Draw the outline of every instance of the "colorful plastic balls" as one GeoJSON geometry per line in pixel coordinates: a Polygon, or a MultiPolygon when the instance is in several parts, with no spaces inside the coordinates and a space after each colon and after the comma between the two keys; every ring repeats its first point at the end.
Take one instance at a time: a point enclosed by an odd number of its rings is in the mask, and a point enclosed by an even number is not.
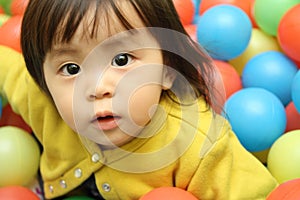
{"type": "Polygon", "coordinates": [[[293,80],[292,85],[291,94],[292,92],[292,99],[298,112],[300,113],[300,71],[298,71],[293,80]]]}
{"type": "Polygon", "coordinates": [[[40,199],[34,192],[29,189],[25,187],[19,186],[8,186],[6,187],[0,188],[0,200],[38,200],[40,199]]]}
{"type": "Polygon", "coordinates": [[[18,16],[14,16],[7,20],[0,28],[0,45],[8,46],[9,47],[14,49],[19,52],[21,52],[20,42],[21,24],[22,20],[22,16],[16,15],[18,16]]]}
{"type": "Polygon", "coordinates": [[[216,65],[218,70],[219,70],[221,77],[219,77],[223,80],[220,80],[222,83],[223,88],[224,86],[226,98],[227,99],[234,93],[242,89],[242,82],[240,77],[238,73],[234,67],[230,64],[224,61],[214,60],[214,62],[216,65]]]}
{"type": "Polygon", "coordinates": [[[197,25],[197,39],[199,43],[203,46],[214,59],[219,60],[225,60],[225,61],[233,59],[242,54],[248,45],[251,37],[252,27],[250,20],[246,13],[241,10],[241,9],[231,5],[219,5],[211,8],[206,11],[199,19],[197,25]]]}
{"type": "Polygon", "coordinates": [[[276,140],[270,149],[268,160],[268,168],[272,175],[276,178],[279,183],[282,183],[293,179],[300,178],[300,147],[299,149],[300,143],[300,130],[295,130],[286,133],[276,140]]]}
{"type": "Polygon", "coordinates": [[[259,87],[268,90],[276,95],[282,102],[285,107],[291,100],[291,91],[293,79],[296,74],[298,69],[295,63],[284,54],[280,52],[276,51],[268,51],[257,55],[252,58],[246,65],[243,71],[242,76],[242,80],[244,88],[251,87],[259,87]]]}
{"type": "Polygon", "coordinates": [[[291,8],[296,5],[300,3],[300,0],[255,0],[254,7],[254,14],[256,22],[261,29],[265,32],[276,37],[279,24],[280,21],[283,15],[291,8]]]}
{"type": "Polygon", "coordinates": [[[272,93],[264,89],[260,88],[247,88],[239,91],[233,94],[226,102],[224,107],[224,111],[223,115],[228,118],[234,132],[235,132],[241,143],[248,151],[252,152],[256,152],[265,150],[271,147],[274,141],[283,134],[286,127],[286,118],[285,111],[284,107],[278,98],[272,93]]]}
{"type": "Polygon", "coordinates": [[[280,51],[280,47],[276,39],[273,37],[265,33],[261,30],[256,28],[253,28],[251,38],[249,43],[245,51],[239,56],[229,61],[229,63],[233,65],[239,73],[240,74],[242,74],[243,69],[250,59],[254,57],[254,56],[263,52],[274,50],[275,51],[280,51]]]}
{"type": "Polygon", "coordinates": [[[174,5],[179,16],[182,24],[185,25],[192,24],[194,17],[195,13],[194,2],[193,4],[192,0],[173,0],[174,5]]]}
{"type": "Polygon", "coordinates": [[[300,179],[294,179],[285,182],[281,184],[274,190],[270,193],[266,200],[296,200],[300,199],[300,189],[299,191],[300,185],[300,179]]]}
{"type": "Polygon", "coordinates": [[[29,2],[29,0],[12,0],[11,4],[10,8],[11,6],[11,14],[14,15],[23,15],[27,6],[29,2]]]}
{"type": "Polygon", "coordinates": [[[285,132],[288,132],[294,130],[300,129],[300,113],[297,111],[293,102],[290,102],[285,108],[287,119],[287,124],[285,132]]]}
{"type": "Polygon", "coordinates": [[[196,200],[198,199],[189,192],[179,188],[173,187],[161,187],[153,190],[141,197],[140,200],[196,200]]]}
{"type": "Polygon", "coordinates": [[[16,127],[7,126],[0,128],[0,178],[0,187],[6,186],[17,185],[25,186],[32,182],[36,176],[39,165],[40,152],[39,147],[37,143],[33,137],[25,131],[16,127]]]}
{"type": "Polygon", "coordinates": [[[300,61],[300,36],[299,38],[300,32],[300,20],[299,22],[300,14],[300,4],[295,6],[289,10],[287,12],[282,18],[279,24],[278,31],[278,40],[282,49],[287,55],[296,60],[300,61]]]}

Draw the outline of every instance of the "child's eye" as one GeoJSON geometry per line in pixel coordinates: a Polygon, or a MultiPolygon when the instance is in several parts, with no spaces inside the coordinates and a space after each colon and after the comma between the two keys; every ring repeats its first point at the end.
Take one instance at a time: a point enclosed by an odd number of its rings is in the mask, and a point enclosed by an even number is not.
{"type": "Polygon", "coordinates": [[[81,71],[80,66],[76,65],[78,64],[71,63],[67,63],[69,64],[65,64],[60,70],[63,75],[70,76],[78,74],[81,71]]]}
{"type": "Polygon", "coordinates": [[[112,63],[113,66],[122,67],[126,66],[132,62],[133,58],[132,56],[126,53],[122,53],[120,54],[119,54],[113,58],[112,63]]]}

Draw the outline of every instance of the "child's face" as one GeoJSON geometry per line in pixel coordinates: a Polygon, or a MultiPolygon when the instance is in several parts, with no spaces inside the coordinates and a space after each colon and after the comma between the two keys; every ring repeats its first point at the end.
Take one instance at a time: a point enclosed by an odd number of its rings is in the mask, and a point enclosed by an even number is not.
{"type": "MultiPolygon", "coordinates": [[[[167,73],[163,66],[162,54],[157,42],[150,33],[143,29],[133,33],[126,32],[118,33],[125,30],[119,23],[114,20],[112,14],[110,22],[110,26],[115,25],[110,29],[110,33],[107,31],[106,22],[99,26],[97,37],[91,38],[86,33],[90,27],[86,26],[89,22],[89,15],[79,27],[76,33],[70,42],[66,44],[55,44],[50,52],[47,53],[44,65],[44,72],[47,85],[57,108],[60,114],[65,121],[73,130],[97,143],[103,147],[112,148],[126,143],[138,135],[143,128],[149,123],[159,101],[162,90],[171,87],[173,80],[172,76],[167,73]]],[[[138,20],[138,16],[132,10],[132,8],[124,3],[124,11],[130,22],[137,28],[143,27],[142,22],[138,20]]]]}

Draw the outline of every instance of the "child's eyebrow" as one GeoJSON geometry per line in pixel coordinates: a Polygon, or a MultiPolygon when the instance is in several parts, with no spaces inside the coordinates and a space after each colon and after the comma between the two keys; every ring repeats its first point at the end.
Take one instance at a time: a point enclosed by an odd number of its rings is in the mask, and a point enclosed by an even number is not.
{"type": "Polygon", "coordinates": [[[64,55],[78,55],[79,53],[79,49],[77,49],[69,47],[65,46],[67,47],[56,47],[52,48],[50,52],[49,51],[49,56],[53,58],[64,55]]]}

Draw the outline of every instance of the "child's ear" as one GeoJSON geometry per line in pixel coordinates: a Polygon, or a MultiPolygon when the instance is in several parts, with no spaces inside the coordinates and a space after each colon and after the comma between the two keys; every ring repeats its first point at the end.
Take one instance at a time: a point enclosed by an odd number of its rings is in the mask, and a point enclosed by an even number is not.
{"type": "Polygon", "coordinates": [[[167,90],[171,88],[173,85],[174,80],[176,79],[176,75],[174,71],[166,68],[165,66],[163,70],[163,75],[162,88],[163,90],[167,90]]]}

